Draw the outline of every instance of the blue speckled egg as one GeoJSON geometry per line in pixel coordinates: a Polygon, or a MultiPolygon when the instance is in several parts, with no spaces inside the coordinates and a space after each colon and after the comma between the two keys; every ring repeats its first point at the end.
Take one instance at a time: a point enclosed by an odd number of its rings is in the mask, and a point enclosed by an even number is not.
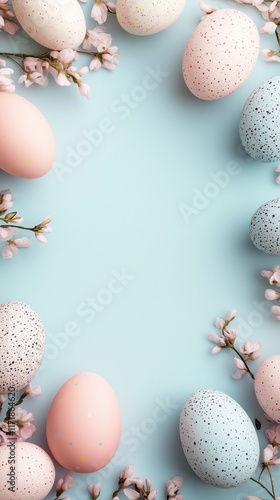
{"type": "Polygon", "coordinates": [[[250,228],[250,237],[254,245],[260,250],[271,255],[280,256],[280,198],[275,199],[265,203],[258,208],[251,219],[250,228]]]}
{"type": "Polygon", "coordinates": [[[194,473],[203,481],[217,487],[226,488],[238,486],[249,479],[256,470],[259,459],[259,443],[255,429],[249,417],[242,407],[234,399],[219,391],[211,389],[202,389],[192,394],[185,403],[180,416],[180,437],[183,450],[187,460],[194,473]]]}
{"type": "Polygon", "coordinates": [[[276,76],[264,82],[253,91],[245,103],[241,115],[239,129],[239,133],[242,144],[247,153],[252,157],[261,161],[268,162],[278,161],[280,158],[280,77],[276,76]]]}

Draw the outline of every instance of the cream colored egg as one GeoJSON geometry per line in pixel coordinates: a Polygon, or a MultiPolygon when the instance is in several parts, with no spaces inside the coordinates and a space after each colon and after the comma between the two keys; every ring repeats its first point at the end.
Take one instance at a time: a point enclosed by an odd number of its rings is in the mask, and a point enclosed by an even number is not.
{"type": "Polygon", "coordinates": [[[40,44],[52,50],[61,50],[65,48],[75,49],[83,42],[86,32],[86,23],[83,11],[77,0],[45,0],[38,2],[38,0],[13,0],[12,4],[17,20],[30,37],[40,44]]]}
{"type": "Polygon", "coordinates": [[[157,33],[171,26],[180,16],[185,6],[186,0],[153,0],[152,2],[149,0],[117,0],[116,7],[116,13],[117,19],[122,28],[130,34],[143,36],[157,33]]]}
{"type": "Polygon", "coordinates": [[[259,52],[260,43],[258,30],[251,18],[242,12],[232,9],[221,9],[203,17],[199,24],[191,36],[185,48],[182,65],[183,77],[188,88],[196,97],[206,100],[213,100],[225,97],[232,93],[245,83],[252,72],[256,63],[259,52]]]}
{"type": "Polygon", "coordinates": [[[15,442],[11,441],[7,444],[0,446],[0,496],[1,500],[44,500],[52,488],[55,478],[55,468],[51,459],[47,453],[37,445],[27,442],[15,442]]]}

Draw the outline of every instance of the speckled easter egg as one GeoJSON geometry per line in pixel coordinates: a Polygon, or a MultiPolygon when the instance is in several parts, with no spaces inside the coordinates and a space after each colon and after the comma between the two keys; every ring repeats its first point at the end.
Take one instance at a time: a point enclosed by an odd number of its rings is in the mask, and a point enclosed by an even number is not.
{"type": "Polygon", "coordinates": [[[119,23],[124,30],[131,34],[143,36],[146,35],[151,35],[162,31],[172,25],[180,16],[185,6],[186,0],[155,0],[151,2],[150,0],[140,0],[136,2],[135,0],[117,0],[116,5],[116,16],[119,23]]]}
{"type": "Polygon", "coordinates": [[[0,394],[5,394],[23,389],[32,380],[39,368],[43,357],[45,342],[44,326],[40,317],[34,309],[30,305],[20,302],[8,302],[0,305],[0,394]]]}
{"type": "Polygon", "coordinates": [[[260,45],[258,29],[250,17],[240,11],[232,9],[221,9],[202,18],[186,45],[183,57],[182,68],[184,80],[188,88],[196,97],[206,100],[213,100],[225,97],[237,90],[248,78],[252,72],[257,60],[260,45]]]}
{"type": "Polygon", "coordinates": [[[260,250],[268,254],[278,256],[280,255],[280,198],[275,199],[265,203],[258,208],[251,219],[250,228],[250,237],[254,245],[260,250]]]}
{"type": "Polygon", "coordinates": [[[86,32],[86,23],[83,11],[77,0],[45,0],[38,2],[38,0],[12,0],[13,7],[17,20],[30,37],[40,44],[52,50],[75,49],[83,42],[86,32]]]}
{"type": "Polygon", "coordinates": [[[51,169],[55,156],[55,141],[53,133],[47,120],[42,113],[33,103],[21,96],[14,93],[0,92],[0,168],[11,175],[22,178],[37,178],[43,176],[51,169]]]}
{"type": "Polygon", "coordinates": [[[27,442],[18,442],[14,443],[11,441],[7,444],[0,446],[0,496],[1,500],[44,500],[52,488],[55,478],[55,468],[51,459],[47,453],[37,445],[27,442]]]}
{"type": "Polygon", "coordinates": [[[273,355],[262,362],[258,368],[255,377],[254,385],[256,397],[261,407],[270,419],[275,422],[280,423],[280,355],[273,355]]]}
{"type": "Polygon", "coordinates": [[[280,158],[280,77],[276,76],[264,82],[255,89],[248,98],[243,108],[240,120],[239,131],[241,142],[246,152],[253,158],[266,162],[278,161],[280,158]]]}
{"type": "Polygon", "coordinates": [[[210,389],[203,389],[194,393],[186,400],[180,416],[180,437],[183,450],[187,460],[194,473],[203,481],[217,487],[226,488],[237,486],[248,480],[254,472],[258,464],[259,456],[259,444],[257,435],[254,427],[246,412],[237,402],[227,395],[219,391],[210,389]]]}
{"type": "Polygon", "coordinates": [[[66,469],[82,473],[94,472],[106,466],[116,452],[121,437],[121,414],[116,396],[108,382],[98,374],[91,372],[85,372],[75,375],[65,382],[52,401],[47,418],[46,433],[48,444],[51,452],[55,459],[66,469]]]}

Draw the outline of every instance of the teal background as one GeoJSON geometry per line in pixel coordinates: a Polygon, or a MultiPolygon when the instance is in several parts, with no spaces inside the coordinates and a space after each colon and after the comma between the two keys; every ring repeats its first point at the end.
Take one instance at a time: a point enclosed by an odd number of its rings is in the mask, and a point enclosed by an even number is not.
{"type": "MultiPolygon", "coordinates": [[[[154,36],[136,37],[122,31],[113,15],[105,25],[122,54],[119,66],[113,73],[103,70],[83,77],[91,88],[91,100],[83,98],[75,87],[61,88],[52,83],[46,88],[17,86],[17,92],[33,102],[46,116],[55,134],[57,147],[56,160],[52,170],[42,178],[31,180],[15,178],[0,172],[0,189],[11,189],[16,200],[14,207],[27,225],[35,225],[48,213],[53,216],[52,231],[45,246],[34,240],[30,249],[22,249],[14,260],[1,260],[1,302],[22,301],[31,305],[41,316],[45,326],[47,345],[43,364],[33,382],[42,385],[43,395],[38,399],[27,400],[24,407],[34,412],[37,430],[31,440],[48,451],[45,436],[45,424],[49,406],[57,391],[66,380],[76,373],[88,370],[97,372],[111,384],[118,398],[123,418],[123,438],[116,455],[110,464],[98,473],[86,475],[75,474],[76,487],[68,493],[72,500],[87,500],[86,485],[95,481],[102,482],[102,498],[110,498],[122,468],[129,463],[135,464],[135,475],[151,478],[160,498],[165,496],[164,483],[176,474],[184,477],[183,491],[185,498],[239,500],[247,495],[262,496],[252,481],[230,490],[221,490],[202,483],[191,471],[184,457],[179,440],[178,425],[181,408],[189,395],[196,390],[204,387],[222,390],[238,401],[253,420],[257,417],[264,425],[259,434],[261,446],[266,444],[263,431],[268,425],[255,399],[252,382],[248,377],[236,382],[230,378],[234,368],[231,353],[226,351],[215,357],[210,354],[213,345],[207,338],[217,316],[225,316],[232,307],[239,311],[234,325],[239,329],[240,342],[258,339],[262,342],[262,357],[251,365],[255,370],[261,361],[279,350],[279,326],[263,297],[268,284],[259,273],[279,263],[279,259],[261,253],[250,242],[248,229],[251,216],[262,203],[278,197],[280,188],[275,182],[274,164],[265,164],[249,158],[242,150],[238,135],[239,118],[246,99],[259,83],[279,73],[278,63],[266,63],[261,53],[254,71],[242,88],[223,100],[208,102],[199,100],[189,93],[182,78],[181,63],[185,44],[202,16],[196,2],[188,0],[184,12],[173,26],[154,36]],[[123,271],[128,277],[120,293],[114,293],[95,315],[86,303],[88,298],[101,298],[113,275],[123,271]],[[158,66],[164,74],[154,89],[143,93],[143,78],[158,66]],[[210,184],[217,173],[226,169],[234,165],[236,175],[228,175],[225,187],[210,184]],[[98,145],[90,147],[84,143],[86,135],[97,129],[101,138],[98,145]],[[155,410],[162,405],[166,407],[165,420],[159,423],[154,420],[155,410]],[[71,322],[79,334],[71,338],[66,333],[71,322]],[[105,121],[110,132],[100,134],[100,123],[105,121]],[[187,218],[186,207],[195,208],[196,212],[187,218]],[[132,107],[123,103],[124,95],[129,95],[132,107]]],[[[13,51],[39,49],[25,35],[15,36],[13,40],[1,32],[1,47],[13,51]]],[[[260,14],[253,9],[231,2],[215,2],[215,8],[237,8],[252,16],[259,28],[263,23],[260,14]]],[[[261,35],[261,48],[276,48],[274,37],[261,35]]],[[[83,5],[90,28],[96,25],[89,17],[91,1],[83,5]]],[[[275,468],[274,476],[280,497],[279,471],[275,468]]],[[[57,480],[65,471],[57,464],[57,480]]],[[[46,500],[55,498],[54,489],[46,500]]]]}

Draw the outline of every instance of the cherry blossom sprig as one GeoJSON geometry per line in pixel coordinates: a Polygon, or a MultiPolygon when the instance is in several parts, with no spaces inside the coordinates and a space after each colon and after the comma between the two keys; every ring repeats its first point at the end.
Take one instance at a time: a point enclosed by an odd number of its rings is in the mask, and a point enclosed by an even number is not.
{"type": "MultiPolygon", "coordinates": [[[[276,288],[280,288],[280,266],[276,265],[270,270],[262,270],[261,272],[261,276],[262,276],[268,280],[270,285],[276,287],[276,288]]],[[[280,291],[270,288],[269,288],[265,290],[265,298],[270,301],[279,300],[280,300],[280,291]]],[[[271,310],[277,320],[280,320],[280,306],[275,305],[271,307],[271,310]]]]}
{"type": "MultiPolygon", "coordinates": [[[[279,500],[280,497],[276,496],[275,488],[271,468],[272,468],[280,464],[279,450],[280,444],[280,425],[274,425],[274,426],[266,430],[265,434],[269,441],[269,444],[264,448],[262,458],[261,471],[257,479],[251,477],[250,479],[254,482],[258,484],[273,500],[279,500]],[[262,474],[267,471],[270,483],[270,489],[261,480],[262,474]]],[[[253,496],[249,496],[244,500],[263,500],[259,497],[253,496]]]]}
{"type": "MultiPolygon", "coordinates": [[[[105,32],[104,27],[97,27],[92,29],[88,29],[81,50],[65,49],[58,51],[53,50],[38,54],[13,53],[0,51],[0,56],[7,58],[21,68],[23,73],[18,80],[19,84],[23,83],[28,89],[33,83],[45,88],[48,84],[50,75],[54,80],[58,86],[70,86],[72,83],[77,84],[80,94],[89,98],[90,92],[90,87],[82,81],[82,76],[91,71],[97,71],[102,68],[112,71],[116,68],[120,57],[118,47],[112,45],[112,38],[110,34],[105,32]],[[79,58],[80,53],[91,58],[90,62],[88,66],[84,66],[78,70],[74,64],[79,58]]],[[[13,81],[10,77],[13,73],[12,69],[6,67],[6,61],[0,59],[0,91],[14,92],[15,88],[13,81]]]]}
{"type": "MultiPolygon", "coordinates": [[[[4,420],[0,422],[0,446],[8,443],[11,439],[14,441],[24,441],[30,438],[37,428],[33,424],[34,420],[33,414],[18,406],[24,401],[27,396],[33,397],[37,397],[41,395],[41,387],[37,385],[28,384],[21,395],[16,402],[15,402],[8,397],[8,408],[4,420]]],[[[0,399],[1,403],[0,408],[0,414],[6,399],[4,395],[0,395],[0,399]]]]}
{"type": "Polygon", "coordinates": [[[48,225],[51,221],[51,217],[47,216],[38,224],[32,227],[27,227],[20,225],[23,221],[23,218],[17,215],[15,211],[10,212],[9,209],[13,207],[14,201],[13,196],[10,190],[5,190],[0,192],[0,241],[5,242],[5,246],[2,249],[1,254],[3,258],[7,259],[12,258],[17,255],[20,247],[29,247],[32,243],[27,237],[15,238],[19,229],[33,232],[37,240],[42,243],[46,243],[47,241],[44,235],[46,233],[50,233],[53,229],[48,225]],[[3,224],[1,224],[2,220],[3,224]]]}
{"type": "Polygon", "coordinates": [[[248,365],[248,361],[257,359],[260,355],[260,349],[261,345],[259,341],[250,342],[246,342],[237,349],[235,346],[235,342],[238,334],[236,329],[228,328],[229,324],[233,321],[236,316],[236,310],[231,310],[226,318],[217,318],[215,324],[216,328],[222,332],[219,336],[215,331],[208,335],[209,340],[217,344],[212,350],[212,354],[216,354],[222,350],[227,348],[233,350],[237,356],[233,360],[237,370],[232,374],[232,378],[239,379],[248,372],[252,379],[254,379],[254,375],[248,365]]]}
{"type": "MultiPolygon", "coordinates": [[[[133,476],[134,465],[130,464],[122,471],[118,479],[117,489],[112,493],[111,500],[119,500],[119,495],[122,491],[129,500],[153,500],[157,497],[158,491],[152,488],[152,483],[150,479],[146,478],[144,482],[139,476],[133,476]]],[[[180,476],[175,476],[174,478],[166,482],[166,500],[183,500],[183,495],[178,492],[183,483],[183,478],[180,476]]],[[[60,497],[64,492],[70,489],[74,486],[74,480],[70,474],[66,474],[64,477],[59,479],[56,485],[56,498],[53,500],[70,500],[70,497],[60,497]]],[[[101,486],[99,482],[88,486],[87,490],[90,495],[91,500],[97,500],[101,493],[101,486]]]]}

